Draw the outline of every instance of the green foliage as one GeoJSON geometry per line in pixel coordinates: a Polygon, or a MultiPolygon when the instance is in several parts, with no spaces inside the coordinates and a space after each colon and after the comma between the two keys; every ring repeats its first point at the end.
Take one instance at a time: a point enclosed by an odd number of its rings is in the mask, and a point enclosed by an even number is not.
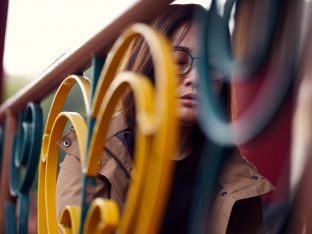
{"type": "MultiPolygon", "coordinates": [[[[18,76],[6,76],[4,80],[4,100],[6,100],[16,94],[24,87],[28,85],[32,82],[32,80],[18,76]]],[[[73,111],[78,112],[85,116],[84,109],[84,105],[81,92],[77,86],[75,86],[69,95],[66,101],[64,106],[64,110],[69,111],[73,111]]],[[[46,120],[53,100],[55,93],[54,91],[53,93],[49,95],[43,100],[42,99],[41,105],[43,109],[43,111],[45,122],[46,120]]]]}
{"type": "Polygon", "coordinates": [[[25,78],[20,76],[5,76],[4,79],[4,100],[6,100],[10,97],[16,94],[18,91],[31,82],[31,80],[25,78]]]}

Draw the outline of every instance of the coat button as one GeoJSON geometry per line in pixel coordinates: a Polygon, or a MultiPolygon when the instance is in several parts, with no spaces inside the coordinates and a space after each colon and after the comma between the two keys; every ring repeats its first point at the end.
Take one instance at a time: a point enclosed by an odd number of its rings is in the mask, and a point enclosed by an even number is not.
{"type": "Polygon", "coordinates": [[[258,180],[258,176],[255,175],[250,178],[253,180],[258,180]]]}
{"type": "Polygon", "coordinates": [[[63,144],[65,147],[69,147],[71,144],[71,142],[67,140],[63,142],[63,144]]]}
{"type": "Polygon", "coordinates": [[[220,195],[223,196],[227,195],[227,192],[225,190],[223,193],[222,191],[220,195]]]}

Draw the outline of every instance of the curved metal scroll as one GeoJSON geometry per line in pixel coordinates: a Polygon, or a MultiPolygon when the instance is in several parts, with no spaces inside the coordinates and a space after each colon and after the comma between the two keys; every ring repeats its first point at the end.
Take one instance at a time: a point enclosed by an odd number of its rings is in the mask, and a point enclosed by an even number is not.
{"type": "Polygon", "coordinates": [[[38,219],[40,233],[57,233],[56,206],[55,195],[58,148],[55,142],[59,139],[67,121],[71,122],[76,132],[81,158],[83,173],[82,208],[68,206],[62,211],[60,229],[65,233],[86,233],[93,231],[104,233],[111,233],[115,231],[118,225],[119,233],[152,233],[157,232],[164,209],[172,171],[172,165],[170,156],[175,154],[177,133],[177,126],[175,106],[175,93],[171,91],[176,89],[174,65],[170,50],[170,46],[164,37],[147,26],[141,24],[137,24],[132,26],[123,33],[116,43],[109,55],[97,86],[91,110],[88,99],[90,87],[82,77],[72,76],[64,80],[57,92],[50,110],[49,116],[44,134],[39,171],[38,196],[38,219]],[[113,112],[118,100],[129,87],[133,91],[137,108],[136,118],[137,122],[135,156],[134,162],[136,170],[130,185],[128,196],[125,207],[132,207],[124,210],[120,221],[117,205],[113,201],[101,199],[90,201],[90,194],[99,170],[98,162],[105,143],[105,138],[113,112]],[[156,83],[155,90],[149,80],[144,76],[128,72],[119,72],[120,64],[132,42],[137,36],[143,36],[150,48],[154,63],[156,83]],[[78,113],[66,112],[60,112],[69,91],[75,82],[79,83],[84,96],[87,113],[95,123],[94,128],[89,128],[91,134],[87,134],[88,129],[84,120],[78,113]],[[87,135],[92,137],[87,140],[87,135]]]}
{"type": "MultiPolygon", "coordinates": [[[[243,70],[245,68],[235,67],[232,57],[231,41],[228,26],[228,22],[219,15],[216,8],[215,3],[213,3],[211,8],[207,14],[201,16],[200,24],[202,29],[202,33],[200,38],[203,48],[200,55],[203,59],[198,62],[200,62],[199,71],[200,75],[199,84],[199,90],[202,108],[199,108],[200,116],[200,124],[207,136],[218,144],[225,145],[239,145],[245,143],[260,133],[272,118],[278,109],[284,98],[294,76],[297,64],[297,46],[298,38],[295,34],[291,36],[287,35],[292,26],[290,17],[281,20],[279,17],[284,8],[277,8],[276,4],[281,5],[280,1],[271,1],[269,8],[272,15],[269,17],[272,21],[268,22],[268,29],[267,37],[271,37],[273,28],[270,24],[276,25],[276,21],[280,24],[285,24],[281,35],[277,29],[272,36],[278,36],[280,39],[279,43],[275,45],[273,58],[263,57],[270,55],[265,51],[260,51],[261,57],[253,59],[261,65],[264,61],[268,62],[267,67],[261,67],[267,71],[263,76],[264,83],[248,109],[238,118],[229,123],[226,119],[226,115],[218,103],[213,95],[210,79],[214,71],[223,74],[226,79],[237,82],[241,79],[251,79],[258,71],[253,69],[253,73],[247,73],[243,72],[241,77],[235,70],[243,70]]],[[[272,43],[271,39],[267,38],[263,41],[272,43]]],[[[264,50],[269,45],[260,47],[264,50]]]]}
{"type": "MultiPolygon", "coordinates": [[[[135,155],[135,164],[136,172],[130,185],[129,192],[125,207],[132,207],[125,210],[119,226],[119,233],[152,233],[156,231],[160,223],[170,180],[171,168],[171,163],[170,156],[175,153],[177,130],[176,113],[174,108],[175,104],[175,97],[174,93],[175,87],[173,59],[171,57],[170,46],[163,36],[144,25],[140,24],[136,24],[125,31],[116,43],[111,53],[108,57],[95,94],[92,115],[96,120],[93,133],[90,144],[89,155],[85,165],[85,173],[86,177],[93,177],[97,175],[98,167],[97,161],[104,145],[104,141],[108,126],[110,120],[118,99],[128,86],[134,93],[137,111],[136,116],[137,123],[135,155]],[[149,80],[140,75],[127,72],[122,72],[116,77],[122,58],[134,39],[139,35],[143,36],[150,48],[155,68],[156,92],[154,96],[152,85],[149,80]],[[149,207],[148,212],[144,207],[149,207]],[[170,138],[168,133],[170,128],[170,138]]],[[[84,189],[89,186],[85,184],[84,189]]],[[[81,221],[83,224],[83,215],[81,221]]]]}
{"type": "Polygon", "coordinates": [[[207,137],[212,140],[215,145],[211,144],[206,146],[204,154],[213,156],[205,158],[199,172],[197,192],[195,199],[197,204],[193,206],[192,233],[205,233],[207,230],[207,225],[209,214],[209,208],[212,204],[212,200],[215,189],[215,180],[219,177],[220,170],[218,170],[222,165],[228,154],[227,147],[233,147],[247,142],[257,135],[264,129],[275,114],[283,101],[293,79],[295,74],[297,63],[297,36],[285,34],[291,30],[291,17],[287,16],[281,20],[280,15],[285,9],[276,7],[282,5],[282,1],[270,1],[269,6],[271,14],[267,25],[268,29],[264,43],[270,43],[261,47],[263,51],[258,51],[254,57],[252,69],[244,69],[245,64],[238,65],[232,58],[232,50],[230,34],[228,28],[229,9],[226,9],[225,16],[221,17],[217,12],[215,1],[206,15],[202,15],[199,22],[202,34],[200,40],[203,47],[200,55],[203,59],[198,62],[200,62],[199,71],[200,76],[199,83],[200,109],[199,107],[200,124],[207,137]],[[237,119],[228,122],[226,113],[220,107],[219,103],[213,95],[213,88],[210,79],[215,71],[224,75],[229,80],[239,82],[245,79],[250,79],[259,72],[256,68],[265,62],[266,66],[259,67],[268,71],[263,76],[264,82],[262,87],[247,111],[237,119]],[[270,37],[279,38],[278,44],[272,47],[273,38],[270,37]],[[281,36],[280,31],[274,26],[277,24],[283,28],[281,36]],[[274,49],[274,57],[268,57],[272,52],[272,48],[274,49]],[[218,63],[216,64],[215,59],[218,55],[217,59],[218,63]],[[237,77],[239,75],[245,77],[237,77]]]}
{"type": "MultiPolygon", "coordinates": [[[[14,137],[12,149],[12,154],[10,162],[10,188],[11,194],[17,198],[17,210],[18,214],[17,227],[17,233],[27,233],[28,223],[29,193],[30,190],[36,175],[40,152],[40,145],[42,137],[43,125],[43,116],[41,106],[30,102],[26,107],[24,112],[21,113],[19,120],[18,130],[14,137]]],[[[15,214],[15,206],[13,205],[8,206],[6,211],[9,214],[15,214]],[[12,209],[11,212],[7,209],[12,209]]],[[[6,227],[10,230],[15,230],[15,227],[14,222],[8,222],[14,226],[12,227],[6,227]]],[[[7,216],[12,220],[15,220],[15,216],[11,217],[7,216]]]]}
{"type": "Polygon", "coordinates": [[[71,112],[62,112],[63,105],[72,87],[77,83],[81,89],[84,100],[86,112],[90,113],[89,99],[90,91],[90,81],[84,77],[73,75],[71,75],[63,81],[57,91],[51,106],[46,125],[42,141],[42,147],[39,165],[38,192],[38,229],[39,233],[57,233],[56,204],[56,184],[58,160],[58,147],[56,143],[61,137],[62,133],[67,121],[70,121],[76,132],[81,158],[83,159],[87,129],[86,124],[82,116],[77,113],[71,112]]]}

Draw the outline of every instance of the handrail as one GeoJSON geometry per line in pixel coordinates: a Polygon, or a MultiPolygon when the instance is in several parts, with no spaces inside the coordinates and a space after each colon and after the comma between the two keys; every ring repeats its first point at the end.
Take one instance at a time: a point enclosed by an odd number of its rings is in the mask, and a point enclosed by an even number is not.
{"type": "Polygon", "coordinates": [[[3,103],[1,103],[0,110],[0,123],[5,126],[5,138],[3,150],[3,158],[0,189],[1,194],[0,199],[0,233],[4,233],[5,229],[10,225],[4,225],[4,202],[9,201],[14,202],[14,198],[10,195],[8,182],[9,170],[9,165],[14,134],[16,129],[18,112],[19,114],[29,102],[39,102],[46,98],[51,92],[55,90],[68,75],[73,74],[80,74],[87,69],[94,57],[105,57],[115,40],[126,27],[136,22],[147,22],[151,21],[153,17],[157,15],[165,9],[173,0],[159,0],[156,5],[153,0],[142,0],[135,4],[119,16],[115,18],[105,27],[92,35],[86,40],[77,46],[72,48],[61,56],[35,79],[30,84],[23,88],[13,96],[3,103]]]}
{"type": "MultiPolygon", "coordinates": [[[[5,121],[4,162],[1,185],[0,208],[3,200],[10,200],[7,183],[2,182],[8,179],[8,161],[15,163],[14,154],[20,161],[24,160],[16,146],[14,138],[27,139],[28,134],[20,130],[16,134],[17,115],[29,102],[39,102],[45,98],[62,83],[56,95],[49,114],[44,134],[40,162],[38,182],[38,213],[39,233],[57,233],[58,227],[67,233],[70,229],[75,233],[95,233],[96,224],[100,216],[106,224],[98,228],[109,230],[118,228],[118,233],[153,233],[159,225],[169,179],[171,158],[167,157],[175,154],[176,143],[175,120],[171,107],[174,106],[173,83],[167,84],[161,90],[157,76],[170,83],[174,70],[162,65],[158,70],[169,73],[156,76],[156,98],[149,84],[144,82],[140,75],[123,72],[118,74],[122,59],[134,36],[144,33],[147,37],[153,34],[144,26],[133,25],[131,34],[124,33],[124,42],[119,38],[116,44],[116,50],[110,48],[115,40],[128,25],[140,21],[149,21],[169,4],[172,0],[160,0],[155,7],[153,0],[142,0],[116,18],[107,26],[79,45],[65,53],[50,66],[34,81],[0,106],[0,123],[5,121]],[[133,89],[136,98],[137,128],[134,166],[136,172],[131,179],[136,182],[130,185],[124,213],[120,220],[116,204],[99,199],[91,201],[98,173],[99,158],[103,150],[105,137],[113,111],[118,99],[125,90],[126,85],[133,89]],[[80,209],[70,206],[63,209],[59,227],[56,218],[55,197],[58,147],[55,143],[61,136],[67,120],[72,124],[77,136],[81,158],[83,177],[82,200],[80,209]],[[88,119],[86,122],[78,113],[68,112],[61,112],[62,107],[67,95],[74,84],[74,79],[79,84],[86,82],[83,92],[88,119]],[[75,76],[86,70],[93,58],[94,73],[91,88],[85,76],[75,76]],[[163,115],[160,108],[154,108],[164,96],[168,98],[160,106],[168,111],[163,115]],[[158,125],[157,118],[151,118],[151,110],[159,116],[166,118],[158,125]],[[103,64],[103,57],[107,57],[103,72],[97,72],[103,64]],[[167,91],[158,97],[157,92],[160,90],[167,91]],[[149,154],[149,161],[144,157],[149,154]]],[[[192,205],[190,225],[192,233],[203,233],[210,228],[208,220],[213,203],[215,182],[219,177],[226,157],[234,149],[224,145],[228,142],[213,142],[214,138],[208,134],[215,124],[209,124],[204,128],[209,116],[218,112],[211,103],[218,102],[208,95],[212,93],[209,89],[209,75],[221,68],[206,66],[209,59],[213,58],[211,50],[227,48],[224,39],[225,34],[218,35],[227,24],[216,27],[216,21],[222,19],[210,9],[207,20],[201,22],[210,22],[211,27],[203,27],[206,37],[202,38],[203,51],[207,57],[200,55],[199,72],[200,122],[202,129],[208,140],[203,143],[203,154],[211,157],[204,157],[198,170],[195,199],[197,202],[192,205]],[[209,43],[209,40],[219,44],[209,43]]],[[[281,101],[292,103],[295,97],[288,95],[291,91],[296,91],[296,87],[292,86],[295,77],[301,77],[299,65],[308,66],[304,62],[306,58],[298,61],[302,54],[297,55],[298,26],[300,13],[299,8],[300,4],[294,5],[288,0],[284,8],[277,8],[274,14],[279,22],[274,30],[274,38],[271,42],[268,53],[258,61],[270,64],[248,74],[248,79],[253,81],[280,80],[284,81],[287,74],[289,87],[272,84],[266,92],[252,93],[252,96],[272,96],[269,101],[262,101],[260,106],[265,109],[258,115],[252,115],[260,118],[262,124],[260,130],[251,137],[244,139],[247,143],[259,136],[277,134],[290,137],[282,131],[271,128],[273,121],[285,106],[277,105],[272,109],[267,107],[276,99],[277,94],[282,93],[281,101]],[[270,113],[270,119],[266,120],[265,112],[270,113]],[[279,18],[282,14],[286,18],[279,18]],[[289,93],[283,93],[286,89],[289,93]],[[268,133],[267,129],[273,130],[268,133]]],[[[28,226],[15,224],[15,204],[23,204],[19,201],[21,196],[17,196],[17,202],[12,200],[12,206],[4,210],[12,211],[6,217],[6,225],[1,224],[4,212],[0,212],[0,233],[4,232],[3,228],[11,227],[6,233],[12,233],[16,226],[18,231],[28,226]]],[[[172,64],[163,57],[170,57],[170,46],[162,48],[156,46],[155,40],[150,46],[151,51],[162,51],[163,55],[154,60],[163,64],[172,64]]],[[[285,223],[278,225],[275,230],[286,230],[290,225],[286,221],[293,218],[287,213],[271,215],[285,223]]],[[[241,88],[238,83],[234,83],[231,92],[237,100],[242,100],[249,92],[241,88]]],[[[302,195],[295,190],[297,199],[277,201],[288,209],[296,208],[296,201],[302,195]]],[[[242,119],[239,104],[233,102],[238,111],[230,123],[242,119]]],[[[257,33],[258,42],[247,36],[245,42],[252,42],[252,47],[262,40],[257,33]]],[[[288,105],[289,113],[282,112],[283,116],[289,117],[289,127],[292,110],[288,105]]],[[[306,211],[311,211],[311,203],[303,204],[306,211]]],[[[224,56],[220,63],[226,63],[232,56],[224,56]]],[[[248,17],[237,17],[236,23],[243,19],[247,22],[248,17]]],[[[230,77],[234,77],[235,70],[228,69],[230,77]]],[[[271,154],[276,157],[276,149],[269,148],[271,154]]],[[[19,221],[28,220],[23,216],[18,213],[19,221]]],[[[277,160],[266,160],[262,156],[261,160],[267,162],[277,162],[277,160]]],[[[311,180],[311,176],[304,177],[303,182],[311,180]]],[[[288,161],[288,155],[283,154],[283,160],[288,161]]],[[[222,128],[218,128],[218,132],[227,132],[222,128]]],[[[27,213],[24,205],[19,208],[27,213]]],[[[293,158],[298,159],[298,155],[294,153],[293,158]]],[[[286,148],[279,144],[275,147],[286,148]]],[[[27,126],[19,125],[17,129],[27,126]]],[[[277,170],[276,163],[273,169],[277,170]]],[[[255,129],[254,125],[249,129],[255,129]]]]}
{"type": "Polygon", "coordinates": [[[37,102],[48,96],[53,90],[55,90],[65,77],[71,74],[75,74],[80,73],[86,69],[91,63],[91,55],[99,56],[99,57],[103,56],[108,52],[114,41],[127,26],[135,22],[147,22],[163,10],[173,1],[171,0],[158,0],[156,5],[153,0],[142,0],[131,7],[118,17],[112,20],[111,24],[96,33],[76,47],[73,48],[66,52],[49,67],[36,79],[17,93],[12,97],[0,105],[0,122],[3,123],[5,119],[5,111],[10,110],[16,113],[22,110],[25,105],[29,102],[37,102]]]}

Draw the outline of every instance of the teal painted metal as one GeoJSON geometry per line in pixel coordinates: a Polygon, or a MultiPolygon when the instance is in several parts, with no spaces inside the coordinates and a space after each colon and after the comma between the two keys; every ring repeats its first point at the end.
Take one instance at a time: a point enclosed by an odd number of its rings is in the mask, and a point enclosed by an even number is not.
{"type": "Polygon", "coordinates": [[[95,90],[96,90],[97,84],[100,77],[100,74],[104,65],[105,61],[105,59],[103,58],[97,57],[92,60],[93,73],[92,71],[92,78],[91,95],[91,99],[90,97],[91,102],[92,102],[95,90]]]}
{"type": "Polygon", "coordinates": [[[15,204],[14,204],[11,202],[6,202],[5,205],[5,233],[15,234],[16,232],[15,217],[15,204]]]}
{"type": "MultiPolygon", "coordinates": [[[[94,197],[94,194],[90,194],[90,191],[97,191],[95,190],[96,182],[96,178],[88,176],[85,176],[85,174],[82,174],[83,178],[82,197],[82,202],[81,206],[82,208],[81,212],[80,221],[79,233],[82,234],[83,232],[83,224],[85,223],[85,219],[90,205],[90,201],[89,196],[94,197]]],[[[94,58],[92,62],[93,69],[91,89],[91,97],[90,99],[92,104],[94,94],[103,66],[105,62],[105,59],[101,58],[94,58]]],[[[89,113],[87,121],[88,127],[88,133],[86,149],[85,150],[87,156],[88,152],[89,146],[93,131],[95,122],[95,120],[89,113]]],[[[88,159],[86,155],[85,159],[85,163],[88,159]]]]}
{"type": "MultiPolygon", "coordinates": [[[[17,211],[18,215],[17,229],[17,233],[27,233],[28,225],[28,219],[29,199],[28,195],[35,178],[37,171],[40,154],[42,134],[43,132],[43,116],[41,106],[30,102],[26,107],[24,112],[21,113],[19,119],[18,130],[14,137],[13,144],[12,154],[10,162],[10,191],[13,196],[17,197],[17,211]]],[[[9,209],[16,209],[13,205],[8,206],[6,211],[9,215],[16,212],[9,209]]],[[[8,230],[14,230],[14,227],[8,227],[8,230]]],[[[8,223],[12,226],[12,221],[8,223]]],[[[13,215],[13,220],[15,219],[13,215]]]]}
{"type": "MultiPolygon", "coordinates": [[[[280,44],[273,49],[276,54],[276,59],[270,63],[270,67],[262,67],[265,61],[268,61],[269,51],[266,50],[272,47],[272,34],[274,38],[279,32],[273,31],[277,28],[269,25],[280,24],[280,16],[283,12],[284,8],[281,0],[270,1],[268,8],[271,15],[268,22],[268,31],[260,51],[250,52],[255,57],[251,57],[249,63],[236,65],[232,57],[231,39],[228,27],[227,17],[223,18],[218,13],[215,1],[206,15],[200,15],[199,23],[202,28],[200,38],[203,50],[200,50],[199,71],[200,76],[199,83],[199,92],[201,109],[199,107],[200,125],[206,135],[218,144],[224,145],[243,144],[260,133],[272,118],[277,111],[289,89],[295,74],[297,67],[297,59],[296,43],[288,43],[288,38],[283,37],[280,44]],[[214,71],[223,75],[225,81],[232,79],[238,80],[239,78],[248,79],[257,75],[260,67],[263,69],[267,69],[267,73],[261,77],[265,81],[260,91],[248,110],[235,124],[236,128],[240,130],[240,134],[235,135],[235,142],[233,138],[233,124],[226,120],[227,114],[220,107],[218,100],[213,95],[211,78],[214,71]],[[286,48],[289,48],[287,57],[283,52],[286,48]],[[276,79],[265,79],[269,76],[279,77],[276,79]],[[283,48],[282,45],[289,46],[283,48]]],[[[250,40],[257,44],[258,39],[251,37],[250,40]]]]}
{"type": "MultiPolygon", "coordinates": [[[[199,170],[194,200],[192,209],[191,222],[189,233],[207,233],[207,221],[209,217],[209,209],[212,203],[212,199],[215,193],[216,181],[219,175],[226,156],[233,150],[235,143],[232,137],[232,130],[233,126],[228,117],[227,113],[220,106],[223,100],[218,100],[213,94],[213,84],[211,80],[213,72],[217,72],[223,75],[227,82],[230,78],[240,76],[241,80],[249,78],[257,74],[259,69],[263,69],[262,65],[267,61],[271,49],[273,38],[276,34],[276,27],[280,20],[280,16],[283,12],[283,0],[268,1],[269,17],[263,38],[250,38],[251,42],[262,40],[256,51],[252,51],[250,59],[248,63],[236,64],[234,60],[228,23],[230,17],[230,13],[234,4],[234,0],[228,0],[225,8],[224,15],[220,16],[217,9],[217,2],[213,0],[211,7],[206,15],[200,15],[197,19],[201,29],[200,42],[202,46],[200,51],[199,70],[199,117],[200,125],[207,138],[205,145],[203,161],[199,170]]],[[[244,120],[253,126],[240,143],[246,142],[258,134],[268,123],[274,116],[285,97],[294,77],[296,71],[297,59],[295,45],[291,44],[291,49],[288,56],[280,55],[283,48],[277,46],[278,58],[270,69],[276,69],[274,75],[280,77],[276,83],[266,83],[264,89],[267,92],[259,94],[267,96],[258,103],[255,103],[259,114],[244,120]],[[266,101],[271,100],[269,104],[266,101]]],[[[287,43],[287,38],[283,38],[281,43],[287,43]]]]}
{"type": "MultiPolygon", "coordinates": [[[[259,71],[265,63],[269,55],[275,34],[277,30],[278,23],[280,19],[280,15],[282,8],[282,1],[278,0],[271,1],[267,5],[265,11],[265,19],[261,19],[261,24],[265,24],[261,33],[251,33],[247,42],[248,46],[247,56],[240,60],[235,60],[233,56],[233,51],[229,26],[230,16],[236,2],[236,0],[227,0],[224,6],[224,11],[222,17],[218,12],[219,7],[216,2],[216,0],[213,0],[209,12],[206,16],[200,16],[206,19],[202,24],[204,29],[203,37],[203,41],[205,44],[206,52],[205,50],[206,59],[209,54],[209,60],[203,60],[208,62],[212,69],[218,70],[223,75],[225,79],[229,79],[234,75],[236,80],[241,80],[248,79],[253,74],[259,71]]],[[[254,20],[258,22],[259,18],[254,20]]]]}
{"type": "Polygon", "coordinates": [[[217,191],[215,189],[219,187],[218,183],[218,179],[227,157],[233,153],[234,147],[225,147],[215,144],[207,139],[204,145],[203,156],[198,168],[197,179],[195,187],[194,196],[192,203],[192,208],[189,222],[191,223],[188,233],[197,234],[209,233],[207,229],[207,222],[209,221],[210,209],[217,191]]]}

